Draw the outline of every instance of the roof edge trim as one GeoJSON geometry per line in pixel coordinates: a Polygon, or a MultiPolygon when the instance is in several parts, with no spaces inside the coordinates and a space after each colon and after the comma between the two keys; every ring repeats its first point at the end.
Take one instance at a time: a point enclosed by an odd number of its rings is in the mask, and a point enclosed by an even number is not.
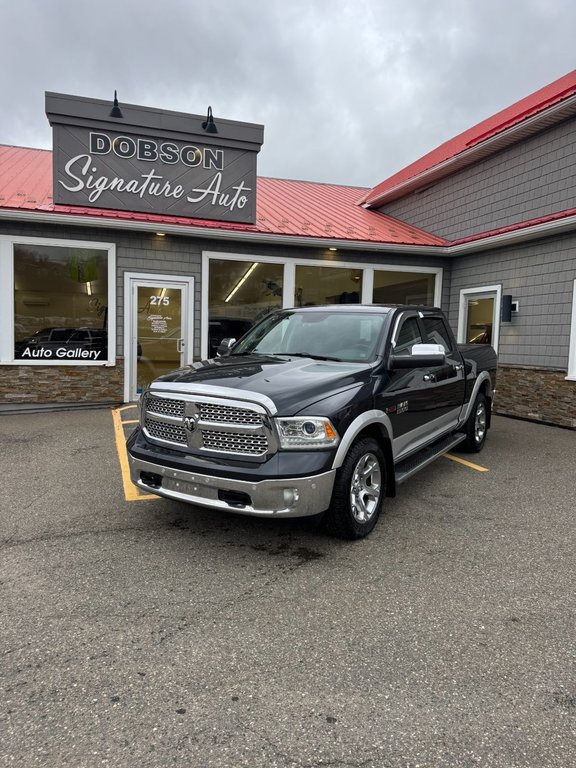
{"type": "Polygon", "coordinates": [[[390,252],[426,255],[438,255],[440,246],[345,240],[330,238],[307,237],[255,232],[242,232],[235,230],[221,230],[213,228],[185,228],[181,225],[172,225],[164,223],[142,222],[123,219],[110,219],[54,213],[41,213],[19,209],[0,209],[0,220],[8,219],[33,223],[47,223],[86,227],[117,229],[126,229],[156,233],[160,230],[165,233],[185,237],[196,237],[214,240],[239,240],[247,242],[265,243],[322,248],[326,249],[333,247],[344,250],[361,250],[379,252],[390,252]]]}
{"type": "MultiPolygon", "coordinates": [[[[201,228],[186,230],[177,225],[162,225],[162,231],[182,237],[197,237],[214,240],[239,240],[247,242],[264,243],[325,248],[335,247],[344,250],[361,250],[373,252],[454,257],[519,243],[543,237],[556,235],[576,229],[576,213],[570,215],[516,229],[485,236],[479,235],[466,241],[449,245],[412,245],[331,239],[220,230],[201,228]]],[[[29,211],[0,209],[0,220],[10,219],[32,223],[53,223],[84,227],[116,229],[128,229],[153,233],[158,231],[158,224],[120,220],[112,220],[53,213],[40,213],[29,211]]]]}

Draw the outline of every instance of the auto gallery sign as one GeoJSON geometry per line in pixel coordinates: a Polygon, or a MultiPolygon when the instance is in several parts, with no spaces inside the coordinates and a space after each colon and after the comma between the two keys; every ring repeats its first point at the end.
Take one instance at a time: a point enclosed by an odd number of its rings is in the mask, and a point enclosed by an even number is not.
{"type": "Polygon", "coordinates": [[[164,215],[252,223],[256,221],[256,161],[263,139],[263,126],[202,116],[156,110],[132,105],[121,105],[116,109],[108,102],[58,94],[46,93],[46,114],[53,128],[53,196],[55,204],[139,212],[164,215]]]}

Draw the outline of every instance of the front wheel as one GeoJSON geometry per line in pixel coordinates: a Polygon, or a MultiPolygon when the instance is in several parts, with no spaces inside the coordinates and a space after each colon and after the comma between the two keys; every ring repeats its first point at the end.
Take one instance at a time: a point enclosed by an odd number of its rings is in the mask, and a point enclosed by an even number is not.
{"type": "Polygon", "coordinates": [[[324,526],[329,533],[340,538],[357,539],[368,535],[374,528],[380,515],[384,500],[386,488],[385,461],[380,446],[373,438],[361,438],[353,444],[342,466],[337,473],[330,507],[324,517],[324,526]]]}
{"type": "Polygon", "coordinates": [[[483,393],[479,393],[476,398],[475,402],[464,428],[467,437],[459,447],[464,451],[473,453],[481,451],[484,445],[486,439],[488,426],[488,409],[486,397],[483,393]]]}

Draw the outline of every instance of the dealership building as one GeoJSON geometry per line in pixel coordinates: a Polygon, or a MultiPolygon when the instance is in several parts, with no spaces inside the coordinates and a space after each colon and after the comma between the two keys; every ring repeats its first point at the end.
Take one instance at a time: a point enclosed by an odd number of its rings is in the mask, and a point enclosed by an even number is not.
{"type": "Polygon", "coordinates": [[[459,342],[491,343],[498,351],[499,365],[494,410],[499,413],[576,429],[576,74],[572,72],[447,142],[371,189],[257,177],[257,158],[265,137],[263,126],[207,115],[193,115],[47,92],[46,114],[53,131],[53,151],[0,145],[0,411],[131,402],[153,377],[181,365],[202,365],[223,337],[237,336],[274,308],[324,304],[399,303],[438,305],[445,310],[459,342]]]}

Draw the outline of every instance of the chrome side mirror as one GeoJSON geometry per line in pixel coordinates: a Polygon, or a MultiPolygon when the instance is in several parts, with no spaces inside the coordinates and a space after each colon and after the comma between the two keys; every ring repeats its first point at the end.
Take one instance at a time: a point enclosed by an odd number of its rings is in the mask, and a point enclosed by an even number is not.
{"type": "Polygon", "coordinates": [[[409,355],[391,355],[390,360],[390,364],[393,369],[401,369],[423,367],[430,367],[442,365],[446,364],[446,355],[444,347],[438,344],[413,344],[409,355]]]}

